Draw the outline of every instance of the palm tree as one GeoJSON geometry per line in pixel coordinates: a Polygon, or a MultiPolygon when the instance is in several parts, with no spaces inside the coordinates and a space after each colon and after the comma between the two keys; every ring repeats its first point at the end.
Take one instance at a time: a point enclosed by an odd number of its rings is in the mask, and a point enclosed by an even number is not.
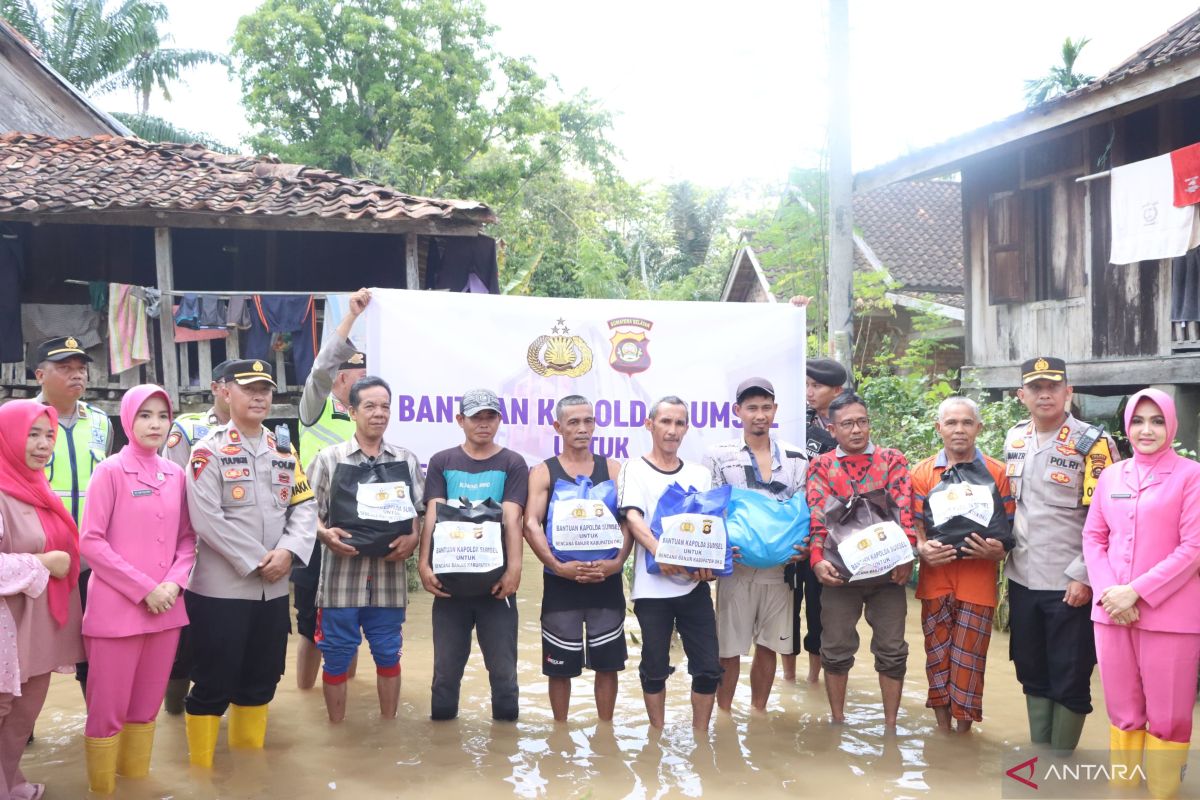
{"type": "Polygon", "coordinates": [[[158,28],[168,17],[166,6],[154,0],[121,0],[110,7],[108,0],[54,0],[48,17],[43,19],[34,0],[0,0],[0,14],[37,47],[49,64],[80,90],[100,94],[122,88],[134,88],[141,113],[147,113],[151,90],[157,85],[169,101],[169,83],[178,80],[181,71],[205,63],[228,63],[226,56],[207,51],[170,48],[170,37],[159,33],[158,28]]]}
{"type": "Polygon", "coordinates": [[[1094,76],[1080,74],[1075,71],[1075,62],[1081,50],[1091,40],[1086,37],[1074,40],[1067,36],[1062,45],[1062,63],[1051,67],[1050,72],[1045,76],[1039,79],[1025,81],[1025,95],[1028,107],[1032,108],[1055,96],[1068,93],[1094,80],[1094,76]]]}

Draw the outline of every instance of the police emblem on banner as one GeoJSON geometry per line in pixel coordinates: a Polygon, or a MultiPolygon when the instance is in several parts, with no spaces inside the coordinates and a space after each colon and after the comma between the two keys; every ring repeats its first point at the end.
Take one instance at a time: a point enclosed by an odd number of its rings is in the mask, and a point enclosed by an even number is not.
{"type": "Polygon", "coordinates": [[[645,371],[652,365],[648,351],[648,331],[653,327],[653,322],[638,318],[618,318],[607,321],[612,333],[610,337],[612,348],[609,359],[610,366],[616,371],[631,375],[645,371]]]}
{"type": "Polygon", "coordinates": [[[593,356],[591,349],[579,335],[569,335],[570,331],[564,320],[560,318],[552,328],[550,334],[538,336],[529,346],[527,352],[527,364],[534,373],[544,377],[564,376],[575,378],[586,374],[592,368],[593,356]]]}

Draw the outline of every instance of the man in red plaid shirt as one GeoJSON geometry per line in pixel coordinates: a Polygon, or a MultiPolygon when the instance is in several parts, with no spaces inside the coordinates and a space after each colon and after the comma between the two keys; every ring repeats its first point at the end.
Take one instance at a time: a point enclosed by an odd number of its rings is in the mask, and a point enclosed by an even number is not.
{"type": "Polygon", "coordinates": [[[872,629],[872,646],[883,699],[886,726],[895,727],[909,648],[904,635],[907,599],[905,584],[912,573],[912,562],[893,568],[889,583],[864,585],[843,580],[837,568],[824,558],[826,503],[831,496],[848,501],[852,496],[882,489],[911,544],[917,542],[912,511],[912,492],[907,460],[898,450],[876,447],[870,440],[870,423],[864,399],[848,391],[838,396],[830,405],[829,414],[838,448],[811,461],[808,477],[807,500],[811,513],[811,560],[815,574],[825,587],[822,594],[822,664],[826,672],[826,686],[833,722],[843,722],[848,675],[860,644],[856,625],[864,612],[872,629]]]}

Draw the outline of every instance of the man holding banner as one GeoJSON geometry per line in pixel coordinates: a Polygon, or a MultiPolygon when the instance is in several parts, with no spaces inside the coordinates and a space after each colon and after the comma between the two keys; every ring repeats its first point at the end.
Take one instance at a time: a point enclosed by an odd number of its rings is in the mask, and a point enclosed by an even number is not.
{"type": "Polygon", "coordinates": [[[632,538],[617,524],[614,511],[598,499],[611,496],[611,485],[621,471],[619,462],[591,453],[595,422],[592,404],[580,395],[568,395],[557,402],[554,429],[562,438],[562,453],[532,468],[529,478],[529,496],[525,517],[525,537],[534,553],[545,566],[541,615],[542,631],[542,669],[548,680],[550,704],[556,721],[566,721],[571,691],[571,679],[580,675],[585,665],[595,673],[595,696],[599,719],[611,722],[614,713],[619,671],[624,669],[627,653],[624,630],[625,602],[621,571],[632,547],[632,538]],[[594,493],[595,502],[560,500],[555,488],[560,481],[574,486],[585,476],[593,487],[609,484],[609,494],[594,493]],[[583,560],[594,554],[604,556],[615,550],[615,557],[583,560]],[[588,535],[595,543],[580,541],[588,535]],[[546,529],[552,518],[554,531],[546,529]],[[562,552],[567,560],[560,559],[555,552],[562,552]],[[586,516],[571,513],[582,510],[586,516]]]}
{"type": "Polygon", "coordinates": [[[519,694],[516,671],[518,616],[514,596],[520,584],[523,540],[521,518],[527,498],[528,469],[522,456],[495,443],[501,419],[499,397],[489,389],[473,389],[462,395],[456,420],[465,433],[463,444],[434,454],[428,465],[425,488],[427,512],[420,545],[419,574],[424,588],[435,596],[432,615],[434,653],[431,710],[433,720],[448,720],[457,717],[462,676],[471,650],[471,633],[474,628],[490,678],[493,719],[507,721],[517,720],[519,694]],[[452,597],[435,573],[432,562],[434,529],[437,524],[437,506],[448,501],[491,502],[502,505],[502,533],[505,561],[503,575],[485,596],[452,597]]]}
{"type": "MultiPolygon", "coordinates": [[[[753,643],[754,653],[750,675],[752,708],[765,712],[776,670],[776,654],[793,652],[793,591],[786,581],[784,564],[760,570],[735,562],[733,575],[717,580],[717,613],[720,662],[723,672],[716,702],[721,709],[729,712],[739,677],[741,656],[748,654],[753,643]]],[[[773,383],[760,377],[743,380],[736,390],[734,412],[743,424],[743,436],[712,447],[704,458],[714,486],[728,485],[757,492],[780,502],[804,491],[808,462],[800,448],[781,442],[770,434],[777,408],[773,383]]]]}
{"type": "Polygon", "coordinates": [[[909,649],[904,635],[907,599],[905,585],[911,574],[916,535],[912,510],[912,486],[906,459],[899,451],[875,446],[870,440],[870,423],[864,399],[849,391],[838,396],[828,408],[838,449],[814,459],[809,468],[807,495],[811,513],[811,560],[815,574],[825,587],[822,594],[822,661],[833,722],[843,723],[847,681],[859,644],[857,625],[864,611],[872,632],[871,646],[883,698],[885,726],[895,728],[909,649]],[[879,551],[884,556],[872,562],[868,557],[879,551]]]}
{"type": "Polygon", "coordinates": [[[688,662],[688,671],[692,678],[692,725],[696,731],[707,731],[721,674],[715,616],[708,583],[712,578],[711,572],[702,569],[690,574],[682,567],[660,563],[661,575],[648,572],[647,554],[656,555],[659,545],[650,528],[660,499],[672,484],[703,490],[710,488],[711,475],[703,466],[683,461],[677,453],[689,426],[687,405],[676,396],[663,397],[651,406],[645,425],[652,437],[651,454],[629,462],[620,473],[619,504],[636,544],[632,595],[642,634],[642,656],[639,670],[650,726],[661,729],[665,723],[665,682],[674,670],[669,661],[672,632],[678,630],[688,662]]]}

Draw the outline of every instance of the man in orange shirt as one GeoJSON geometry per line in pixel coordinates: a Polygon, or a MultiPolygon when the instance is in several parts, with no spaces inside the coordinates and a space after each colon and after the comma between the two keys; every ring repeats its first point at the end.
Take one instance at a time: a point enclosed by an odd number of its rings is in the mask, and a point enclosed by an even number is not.
{"type": "Polygon", "coordinates": [[[927,656],[926,668],[929,685],[927,706],[934,710],[939,727],[949,732],[953,718],[959,732],[969,731],[972,722],[982,720],[982,696],[985,666],[997,596],[997,564],[1007,556],[1003,543],[996,539],[984,539],[977,533],[970,534],[959,553],[954,546],[927,538],[925,500],[950,465],[980,460],[997,485],[1010,522],[1016,510],[1004,464],[978,451],[975,443],[982,426],[976,402],[964,397],[949,397],[940,404],[936,426],[945,448],[912,468],[913,505],[918,537],[918,553],[921,559],[916,596],[922,603],[921,616],[927,656]]]}

